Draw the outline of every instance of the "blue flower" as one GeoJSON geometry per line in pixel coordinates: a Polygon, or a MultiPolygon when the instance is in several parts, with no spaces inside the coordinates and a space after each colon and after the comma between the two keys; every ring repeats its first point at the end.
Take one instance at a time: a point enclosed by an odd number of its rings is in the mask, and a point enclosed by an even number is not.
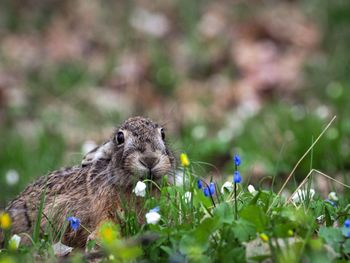
{"type": "Polygon", "coordinates": [[[346,228],[350,228],[350,221],[348,218],[346,221],[345,219],[344,225],[346,228]]]}
{"type": "Polygon", "coordinates": [[[154,207],[154,208],[149,211],[151,212],[159,212],[160,209],[158,205],[157,207],[154,207]]]}
{"type": "Polygon", "coordinates": [[[211,182],[209,188],[212,195],[215,194],[215,183],[211,182]]]}
{"type": "Polygon", "coordinates": [[[80,225],[80,219],[72,216],[73,217],[68,217],[67,220],[70,224],[70,227],[76,232],[78,229],[80,225]]]}
{"type": "Polygon", "coordinates": [[[197,182],[197,187],[200,189],[202,189],[203,185],[202,186],[202,182],[199,178],[197,182]]]}
{"type": "Polygon", "coordinates": [[[215,185],[212,181],[212,183],[210,183],[209,187],[205,187],[203,190],[204,195],[207,197],[211,196],[215,194],[215,185]]]}
{"type": "Polygon", "coordinates": [[[234,173],[233,182],[237,184],[238,183],[240,183],[242,179],[240,175],[239,171],[235,171],[234,173]]]}
{"type": "Polygon", "coordinates": [[[235,164],[235,166],[239,166],[241,164],[241,160],[239,155],[235,154],[233,159],[235,164]]]}

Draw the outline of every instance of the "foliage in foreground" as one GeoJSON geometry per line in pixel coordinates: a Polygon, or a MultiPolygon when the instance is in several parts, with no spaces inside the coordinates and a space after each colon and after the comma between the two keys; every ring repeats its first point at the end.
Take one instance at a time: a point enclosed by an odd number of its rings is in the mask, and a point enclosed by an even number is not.
{"type": "MultiPolygon", "coordinates": [[[[262,262],[268,258],[276,262],[345,262],[350,256],[350,225],[348,200],[339,197],[333,192],[326,201],[307,184],[293,195],[287,199],[271,191],[257,190],[251,185],[247,188],[241,185],[242,178],[238,169],[241,163],[239,156],[234,157],[234,174],[231,181],[225,182],[220,188],[214,180],[208,183],[195,176],[187,156],[183,153],[181,160],[183,167],[182,184],[169,185],[165,179],[161,187],[151,181],[138,182],[135,187],[132,203],[137,200],[144,202],[143,210],[138,213],[128,205],[123,213],[115,214],[121,224],[107,222],[101,226],[98,240],[89,243],[88,247],[90,251],[85,254],[81,251],[74,251],[69,255],[72,262],[86,262],[96,253],[92,250],[96,244],[102,248],[104,261],[111,262],[139,261],[144,260],[152,262],[262,262]],[[154,186],[159,189],[160,195],[156,197],[148,194],[154,186]],[[140,213],[144,219],[140,220],[140,213]]],[[[58,240],[51,240],[51,233],[42,233],[41,238],[32,238],[34,246],[28,247],[21,244],[19,236],[10,236],[11,221],[5,212],[0,217],[0,226],[7,237],[6,246],[0,253],[0,262],[57,261],[53,244],[58,240]]],[[[76,230],[81,226],[78,218],[68,217],[69,226],[76,230]]]]}

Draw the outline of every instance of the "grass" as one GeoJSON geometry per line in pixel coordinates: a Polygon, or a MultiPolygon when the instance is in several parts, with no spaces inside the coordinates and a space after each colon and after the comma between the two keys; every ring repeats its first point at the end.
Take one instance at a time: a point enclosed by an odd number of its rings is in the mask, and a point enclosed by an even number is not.
{"type": "MultiPolygon", "coordinates": [[[[99,243],[105,262],[135,262],[139,261],[164,262],[175,260],[194,262],[261,262],[267,259],[277,262],[299,262],[303,261],[318,262],[344,262],[350,258],[350,226],[347,220],[350,216],[349,199],[337,193],[337,198],[327,199],[316,189],[315,196],[311,192],[315,178],[322,176],[345,188],[350,188],[347,184],[341,182],[322,172],[310,167],[310,171],[292,194],[286,196],[282,193],[297,167],[310,152],[330,127],[335,118],[333,118],[311,145],[296,164],[290,175],[278,192],[260,189],[249,192],[244,182],[247,175],[243,174],[243,183],[233,184],[238,187],[221,191],[221,183],[213,181],[215,190],[199,177],[195,176],[194,166],[182,155],[184,180],[182,185],[169,184],[166,178],[158,185],[150,180],[143,181],[147,184],[147,195],[143,197],[132,196],[131,200],[123,200],[125,214],[116,214],[119,224],[107,222],[101,226],[99,243]],[[139,218],[155,207],[159,207],[157,212],[161,219],[151,223],[139,218]],[[135,210],[136,201],[142,202],[141,211],[135,210]],[[150,195],[152,188],[159,190],[159,195],[155,196],[150,195]],[[199,188],[198,179],[203,185],[199,188]],[[210,191],[204,191],[207,186],[210,191]]],[[[33,246],[27,247],[21,244],[18,249],[7,245],[0,253],[0,262],[30,262],[38,260],[49,261],[56,261],[52,245],[59,240],[53,240],[47,237],[53,236],[47,228],[45,233],[33,232],[33,246]]],[[[69,258],[74,262],[83,262],[96,252],[91,251],[84,255],[81,251],[73,251],[69,258]]],[[[231,165],[232,172],[242,167],[237,163],[231,165]]],[[[45,203],[45,194],[43,196],[40,207],[45,203]]],[[[5,243],[8,244],[9,234],[5,243]]]]}
{"type": "Polygon", "coordinates": [[[20,192],[34,178],[41,174],[45,174],[61,165],[63,157],[63,153],[65,149],[65,145],[62,137],[48,129],[44,129],[31,139],[18,133],[11,133],[8,131],[1,131],[1,136],[2,136],[8,139],[1,142],[0,164],[1,162],[0,170],[1,174],[5,175],[11,169],[16,169],[19,175],[19,180],[17,184],[12,185],[8,185],[5,176],[0,178],[1,185],[6,185],[8,186],[3,188],[0,194],[0,207],[4,207],[9,200],[13,198],[15,194],[20,192]]]}
{"type": "MultiPolygon", "coordinates": [[[[242,122],[242,129],[235,130],[227,124],[230,113],[221,120],[213,120],[206,116],[198,123],[181,123],[176,148],[186,152],[191,156],[191,167],[185,171],[190,183],[183,187],[164,185],[158,198],[152,197],[145,199],[144,211],[160,206],[161,221],[156,225],[139,224],[135,211],[129,209],[126,214],[119,215],[123,222],[120,226],[113,226],[114,241],[103,245],[108,254],[114,254],[115,260],[185,261],[246,261],[249,250],[257,252],[252,257],[258,262],[268,258],[281,262],[310,261],[314,262],[347,261],[350,252],[343,221],[349,217],[348,171],[350,166],[349,125],[349,58],[348,51],[350,19],[348,15],[350,6],[345,0],[328,3],[313,1],[299,1],[318,23],[322,40],[319,53],[314,59],[310,59],[305,67],[306,88],[296,92],[295,97],[289,102],[269,99],[269,103],[258,113],[242,122]],[[197,175],[229,174],[228,180],[232,180],[233,167],[229,157],[238,152],[244,161],[242,168],[243,184],[239,185],[236,203],[231,193],[220,194],[218,185],[214,198],[215,204],[198,189],[194,183],[197,175]],[[300,164],[294,169],[295,165],[324,127],[325,119],[317,112],[317,106],[324,105],[331,115],[338,115],[337,120],[300,164]],[[336,207],[325,201],[326,196],[318,190],[311,201],[309,194],[314,182],[321,177],[326,178],[335,189],[339,189],[336,207]],[[291,201],[291,193],[286,198],[278,192],[290,171],[294,171],[286,189],[292,192],[300,188],[307,192],[305,201],[295,205],[291,201]],[[158,237],[144,247],[128,245],[139,238],[146,237],[151,231],[158,237]],[[266,177],[259,181],[252,178],[255,167],[266,177]],[[259,192],[252,194],[245,189],[253,181],[259,192]],[[219,131],[228,131],[234,135],[223,141],[219,131]],[[191,203],[185,203],[183,197],[188,190],[192,193],[191,203]],[[131,253],[141,251],[138,258],[132,258],[131,253]],[[238,211],[238,220],[234,218],[235,205],[238,211]],[[265,254],[259,253],[257,247],[262,247],[265,254]],[[321,222],[315,219],[324,216],[321,222]]],[[[163,99],[171,100],[181,84],[189,79],[201,80],[206,84],[211,78],[210,70],[211,64],[208,48],[209,43],[203,43],[198,37],[197,26],[207,1],[181,1],[173,6],[176,11],[171,19],[178,23],[178,36],[184,38],[184,42],[188,47],[191,64],[190,71],[183,73],[177,68],[171,55],[172,47],[167,41],[137,38],[129,25],[129,19],[135,5],[127,2],[116,4],[106,2],[104,18],[115,29],[112,34],[124,36],[120,42],[111,44],[102,37],[107,30],[91,43],[106,50],[106,64],[100,72],[90,68],[88,62],[73,58],[55,63],[44,63],[26,70],[4,59],[2,67],[20,75],[29,98],[25,106],[6,107],[0,144],[0,186],[0,205],[1,209],[34,178],[57,168],[74,162],[64,154],[68,150],[76,149],[83,141],[68,141],[64,129],[55,125],[68,121],[82,128],[77,132],[88,138],[87,131],[100,126],[115,125],[116,120],[124,119],[123,113],[119,111],[103,113],[82,95],[87,87],[103,86],[110,81],[118,64],[119,54],[142,50],[150,56],[147,79],[163,99]],[[11,169],[16,169],[20,176],[18,184],[7,185],[4,175],[11,169]],[[32,137],[30,131],[17,125],[23,120],[39,123],[39,128],[32,137]],[[60,111],[61,107],[70,110],[72,104],[76,108],[77,116],[68,116],[72,111],[60,111]],[[46,107],[53,102],[57,104],[53,109],[46,107]]],[[[5,1],[1,6],[1,24],[5,28],[4,34],[39,34],[48,31],[51,23],[58,16],[68,12],[65,2],[59,5],[39,4],[34,12],[29,8],[18,7],[10,1],[5,1]]],[[[4,251],[0,253],[0,262],[31,261],[34,254],[43,260],[57,260],[53,257],[51,232],[49,228],[46,234],[36,232],[33,236],[34,246],[29,248],[22,246],[16,251],[4,251]]],[[[250,20],[250,4],[238,4],[229,11],[250,20]]],[[[218,70],[217,74],[227,76],[232,81],[240,78],[233,64],[218,70]]],[[[72,261],[79,262],[83,259],[82,253],[71,256],[72,261]]],[[[176,43],[176,36],[169,39],[176,43]]],[[[212,102],[204,101],[203,106],[212,102]]]]}

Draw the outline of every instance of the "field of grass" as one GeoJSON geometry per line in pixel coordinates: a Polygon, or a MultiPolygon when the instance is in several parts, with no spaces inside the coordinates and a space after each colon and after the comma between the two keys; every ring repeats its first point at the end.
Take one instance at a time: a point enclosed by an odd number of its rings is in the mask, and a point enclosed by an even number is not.
{"type": "MultiPolygon", "coordinates": [[[[166,127],[168,140],[179,158],[182,152],[187,153],[191,164],[181,163],[185,177],[183,186],[159,184],[160,196],[133,197],[144,201],[143,215],[156,207],[152,215],[161,219],[155,224],[139,222],[132,206],[123,216],[123,225],[106,224],[101,231],[100,243],[105,261],[180,262],[345,262],[350,258],[350,211],[349,171],[350,167],[350,77],[349,73],[350,3],[345,0],[322,2],[314,0],[286,1],[223,1],[212,3],[206,0],[186,1],[145,1],[138,3],[127,1],[106,1],[102,4],[84,0],[18,1],[5,0],[0,3],[0,211],[35,178],[64,166],[79,164],[85,152],[84,146],[91,141],[98,144],[108,138],[115,127],[130,116],[141,115],[148,116],[166,127]],[[239,169],[242,181],[233,188],[235,165],[231,160],[236,153],[243,159],[239,169]],[[206,197],[204,190],[212,181],[216,192],[206,197]],[[298,198],[289,199],[302,183],[298,198]],[[334,115],[338,117],[325,129],[334,115]],[[198,179],[202,180],[202,189],[198,188],[198,179]],[[220,191],[227,180],[227,190],[220,191]],[[316,141],[323,130],[322,138],[316,141]]],[[[59,240],[52,240],[50,233],[32,233],[33,246],[17,245],[7,237],[6,247],[0,251],[0,262],[57,261],[52,246],[59,240]]],[[[83,262],[89,254],[74,250],[68,257],[73,262],[83,262]]],[[[0,217],[2,231],[9,232],[6,215],[0,217]]],[[[154,184],[145,181],[148,190],[154,184]]]]}
{"type": "MultiPolygon", "coordinates": [[[[0,214],[0,226],[6,238],[5,247],[0,253],[0,263],[39,261],[52,262],[58,261],[56,254],[69,254],[68,261],[73,262],[86,262],[97,258],[106,262],[272,262],[347,262],[350,256],[350,210],[349,200],[335,192],[330,193],[326,199],[313,189],[313,179],[322,175],[344,189],[350,189],[347,185],[333,179],[319,171],[312,169],[303,182],[289,196],[283,191],[295,170],[291,171],[290,175],[285,183],[278,191],[264,190],[257,186],[247,185],[247,176],[240,171],[242,166],[249,165],[236,154],[231,163],[232,175],[227,182],[205,181],[194,172],[194,167],[186,154],[181,154],[182,182],[177,184],[169,184],[166,178],[159,185],[149,180],[137,183],[131,200],[125,201],[124,212],[116,214],[120,223],[106,222],[99,227],[99,239],[90,242],[85,253],[76,249],[71,252],[71,248],[65,247],[60,250],[54,247],[60,244],[59,239],[54,240],[49,228],[42,234],[35,230],[31,237],[32,243],[30,247],[21,244],[18,236],[10,236],[11,222],[6,213],[0,214]],[[149,192],[152,187],[158,189],[160,193],[159,197],[150,196],[149,192]],[[136,198],[143,203],[141,210],[134,209],[136,198]],[[100,252],[90,250],[97,245],[100,252]],[[140,214],[145,216],[144,220],[139,219],[140,214]]],[[[91,233],[91,231],[80,224],[79,218],[71,217],[60,231],[63,233],[68,226],[76,230],[82,228],[91,233]]],[[[304,156],[312,153],[312,144],[304,156]]],[[[316,143],[321,137],[316,137],[316,143]]]]}

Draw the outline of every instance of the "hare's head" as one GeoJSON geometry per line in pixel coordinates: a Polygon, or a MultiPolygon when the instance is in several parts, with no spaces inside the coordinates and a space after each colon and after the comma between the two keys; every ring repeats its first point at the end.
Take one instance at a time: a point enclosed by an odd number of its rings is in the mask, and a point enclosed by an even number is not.
{"type": "Polygon", "coordinates": [[[175,159],[168,147],[165,140],[165,133],[164,128],[146,118],[140,117],[135,117],[129,119],[118,128],[113,135],[112,139],[110,168],[115,170],[119,176],[125,177],[119,181],[129,182],[146,179],[158,180],[165,175],[168,175],[174,172],[175,166],[175,159]]]}

